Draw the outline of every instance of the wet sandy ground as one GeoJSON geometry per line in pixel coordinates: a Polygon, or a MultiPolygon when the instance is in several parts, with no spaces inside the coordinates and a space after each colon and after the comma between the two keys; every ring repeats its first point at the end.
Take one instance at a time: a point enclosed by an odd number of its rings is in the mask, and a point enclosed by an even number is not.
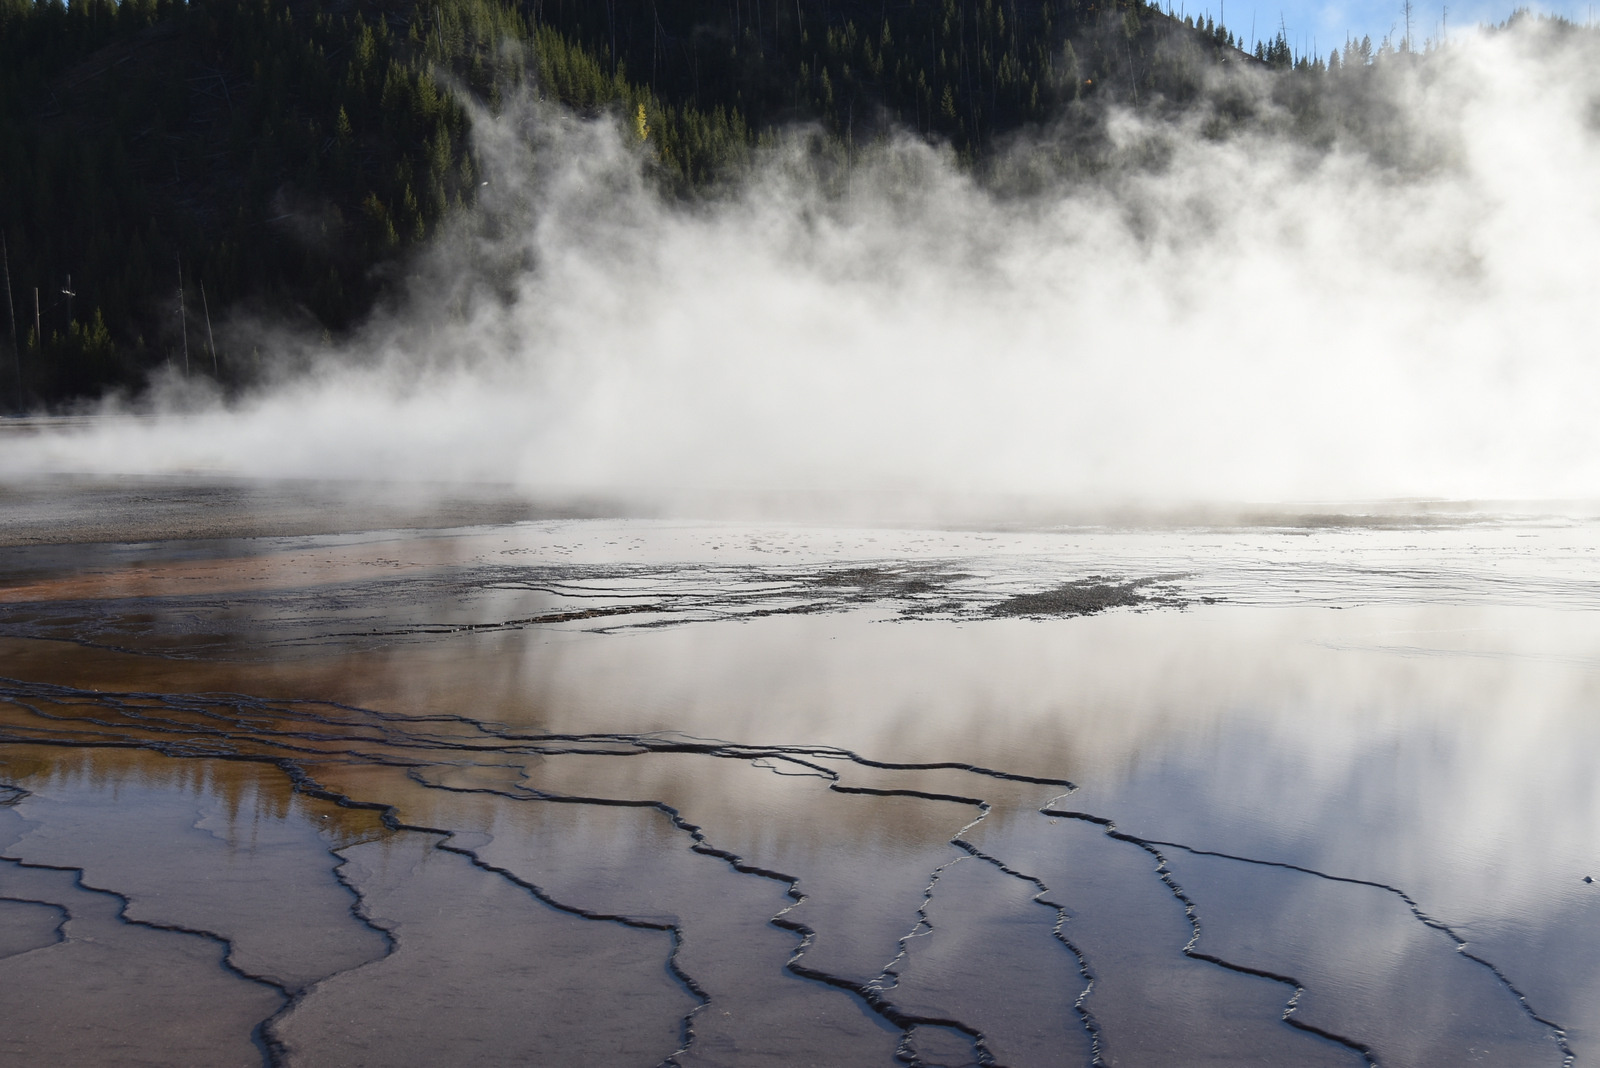
{"type": "Polygon", "coordinates": [[[10,1007],[0,1060],[31,1064],[494,1064],[1515,1065],[1589,1063],[1600,1053],[1600,890],[1600,717],[1600,525],[1573,519],[989,532],[562,518],[493,512],[352,511],[318,518],[302,490],[139,484],[5,490],[27,504],[0,521],[0,987],[10,1007]]]}

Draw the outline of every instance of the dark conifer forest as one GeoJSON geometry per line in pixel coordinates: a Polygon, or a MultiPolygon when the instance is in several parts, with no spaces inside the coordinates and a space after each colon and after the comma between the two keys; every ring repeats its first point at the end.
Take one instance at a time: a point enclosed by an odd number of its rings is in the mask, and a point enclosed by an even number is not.
{"type": "MultiPolygon", "coordinates": [[[[229,388],[251,378],[254,354],[218,342],[215,323],[249,315],[336,337],[358,325],[403,274],[406,255],[472,202],[480,180],[469,137],[470,109],[499,110],[514,94],[531,91],[587,114],[612,113],[652,149],[664,196],[693,198],[736,175],[764,141],[797,124],[810,128],[823,153],[849,153],[898,129],[949,146],[963,165],[979,170],[1010,137],[1045,129],[1076,158],[1090,159],[1107,104],[1181,113],[1231,68],[1266,78],[1308,138],[1323,136],[1386,62],[1420,54],[1409,42],[1350,42],[1327,57],[1294,56],[1284,36],[1247,45],[1225,27],[1167,13],[1133,0],[328,0],[0,0],[0,231],[7,302],[0,310],[0,409],[42,409],[140,385],[159,367],[213,377],[229,388]]],[[[1212,97],[1212,123],[1246,116],[1252,97],[1212,97]]]]}

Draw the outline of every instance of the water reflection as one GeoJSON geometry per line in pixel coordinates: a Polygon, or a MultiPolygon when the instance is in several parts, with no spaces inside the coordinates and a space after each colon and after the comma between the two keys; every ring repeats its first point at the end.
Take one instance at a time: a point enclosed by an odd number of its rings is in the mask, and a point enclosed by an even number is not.
{"type": "Polygon", "coordinates": [[[353,536],[188,548],[7,550],[15,577],[0,594],[0,779],[15,788],[0,810],[0,947],[39,1016],[7,1049],[23,1060],[107,1059],[154,1046],[154,976],[211,968],[216,1025],[172,1057],[192,1062],[437,1063],[470,1048],[482,1063],[777,1063],[1216,1064],[1560,1064],[1600,1048],[1600,889],[1600,787],[1594,780],[1600,652],[1600,529],[1566,522],[1407,530],[1075,532],[1005,536],[604,523],[480,529],[449,537],[353,536]],[[1088,580],[1133,584],[1139,605],[1080,617],[990,619],[987,605],[1088,580]],[[107,1024],[56,1050],[53,1029],[80,1011],[85,945],[114,928],[122,941],[96,951],[107,1024]]]}

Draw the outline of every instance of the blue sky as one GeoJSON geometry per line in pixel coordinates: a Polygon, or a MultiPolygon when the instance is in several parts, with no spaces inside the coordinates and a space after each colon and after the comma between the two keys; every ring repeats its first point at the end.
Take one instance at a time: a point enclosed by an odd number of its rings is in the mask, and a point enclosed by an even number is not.
{"type": "MultiPolygon", "coordinates": [[[[1180,13],[1221,16],[1225,4],[1227,26],[1238,36],[1250,40],[1265,40],[1275,35],[1281,20],[1297,53],[1315,51],[1324,58],[1331,49],[1342,46],[1347,33],[1358,39],[1364,34],[1371,36],[1375,47],[1387,33],[1397,41],[1404,35],[1403,0],[1183,0],[1171,0],[1180,13]],[[1256,32],[1251,39],[1252,21],[1256,32]]],[[[1419,48],[1426,38],[1439,38],[1446,6],[1451,32],[1479,23],[1503,21],[1518,5],[1563,16],[1581,23],[1600,17],[1600,0],[1556,0],[1552,2],[1519,4],[1512,0],[1420,0],[1413,0],[1412,35],[1419,48]]],[[[1164,8],[1169,0],[1158,0],[1164,8]]]]}

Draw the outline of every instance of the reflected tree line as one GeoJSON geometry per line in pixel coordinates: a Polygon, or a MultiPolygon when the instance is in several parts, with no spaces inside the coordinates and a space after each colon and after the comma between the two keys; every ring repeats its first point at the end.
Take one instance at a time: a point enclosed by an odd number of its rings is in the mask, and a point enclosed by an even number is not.
{"type": "Polygon", "coordinates": [[[1094,169],[1107,104],[1178,113],[1206,102],[1209,132],[1220,137],[1262,108],[1261,90],[1217,93],[1218,74],[1249,69],[1313,140],[1369,125],[1385,67],[1423,60],[1436,44],[1349,42],[1326,57],[1295,54],[1284,32],[1249,45],[1224,25],[1130,0],[230,0],[0,0],[0,282],[5,283],[2,408],[34,409],[139,386],[161,368],[238,385],[259,372],[260,353],[217,338],[216,322],[258,319],[336,335],[355,327],[401,276],[405,256],[472,200],[481,181],[468,138],[467,97],[492,111],[525,86],[586,113],[614,112],[653,155],[655,176],[671,195],[695,197],[737,173],[758,146],[789,125],[807,124],[819,169],[847,165],[855,150],[901,129],[950,146],[963,163],[980,171],[999,150],[1031,131],[1050,143],[1065,173],[1094,169]]]}

